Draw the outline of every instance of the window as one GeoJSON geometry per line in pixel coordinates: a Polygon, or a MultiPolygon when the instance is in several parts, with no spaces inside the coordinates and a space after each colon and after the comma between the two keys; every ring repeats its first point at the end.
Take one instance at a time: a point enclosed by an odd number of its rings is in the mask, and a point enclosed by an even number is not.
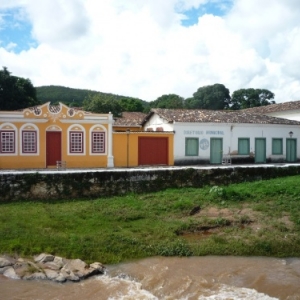
{"type": "Polygon", "coordinates": [[[273,138],[272,141],[272,154],[274,155],[278,155],[283,154],[283,142],[282,138],[273,138]]]}
{"type": "Polygon", "coordinates": [[[15,153],[15,132],[13,131],[0,131],[0,153],[15,153]]]}
{"type": "Polygon", "coordinates": [[[241,155],[249,155],[250,153],[250,139],[248,138],[239,138],[238,141],[238,154],[241,155]]]}
{"type": "Polygon", "coordinates": [[[83,153],[83,132],[70,132],[70,153],[83,153]]]}
{"type": "Polygon", "coordinates": [[[198,138],[186,138],[185,143],[185,155],[188,156],[198,156],[199,145],[199,141],[198,138]]]}
{"type": "Polygon", "coordinates": [[[22,152],[25,153],[37,153],[37,135],[36,131],[22,131],[22,152]]]}
{"type": "Polygon", "coordinates": [[[92,132],[92,153],[105,153],[105,132],[92,132]]]}

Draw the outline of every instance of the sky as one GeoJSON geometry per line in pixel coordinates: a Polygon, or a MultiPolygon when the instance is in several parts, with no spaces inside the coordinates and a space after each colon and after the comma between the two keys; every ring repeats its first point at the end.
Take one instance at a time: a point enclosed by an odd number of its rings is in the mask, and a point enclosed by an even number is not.
{"type": "Polygon", "coordinates": [[[245,88],[268,89],[274,93],[276,103],[300,100],[300,0],[125,0],[0,0],[0,69],[5,66],[13,75],[30,79],[34,86],[57,85],[75,88],[92,90],[138,98],[148,101],[152,101],[165,94],[176,94],[186,98],[190,97],[201,87],[218,83],[229,89],[231,96],[234,91],[245,88]]]}

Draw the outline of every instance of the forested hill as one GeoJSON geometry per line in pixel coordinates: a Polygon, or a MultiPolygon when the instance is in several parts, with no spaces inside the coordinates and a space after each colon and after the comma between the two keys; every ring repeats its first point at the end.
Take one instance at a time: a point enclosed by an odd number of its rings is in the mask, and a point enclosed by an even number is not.
{"type": "Polygon", "coordinates": [[[41,101],[41,103],[51,102],[53,104],[57,104],[59,101],[67,105],[77,106],[79,107],[83,106],[83,101],[89,96],[99,95],[103,100],[139,100],[145,106],[149,106],[147,102],[143,100],[131,97],[123,96],[114,94],[106,93],[84,89],[78,89],[60,86],[49,85],[51,86],[45,86],[35,87],[37,95],[37,99],[41,101]]]}

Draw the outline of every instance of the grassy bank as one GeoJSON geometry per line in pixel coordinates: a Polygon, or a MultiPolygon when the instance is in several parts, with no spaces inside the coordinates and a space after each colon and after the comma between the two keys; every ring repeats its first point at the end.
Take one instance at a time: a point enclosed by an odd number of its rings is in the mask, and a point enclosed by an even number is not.
{"type": "Polygon", "coordinates": [[[47,202],[19,202],[0,205],[0,253],[17,254],[24,256],[45,252],[70,258],[80,258],[88,262],[99,261],[106,264],[156,255],[176,255],[181,256],[196,255],[255,255],[283,257],[288,256],[300,256],[300,175],[271,180],[217,187],[173,189],[160,192],[144,194],[132,194],[120,197],[102,198],[94,200],[83,200],[47,202]]]}

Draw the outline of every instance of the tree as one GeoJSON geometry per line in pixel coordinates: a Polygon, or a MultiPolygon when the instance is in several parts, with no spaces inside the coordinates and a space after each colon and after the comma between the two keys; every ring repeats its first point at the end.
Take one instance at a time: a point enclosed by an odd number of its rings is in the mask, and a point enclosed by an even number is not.
{"type": "Polygon", "coordinates": [[[208,109],[217,110],[228,109],[231,101],[229,90],[222,84],[216,84],[212,85],[201,87],[193,94],[193,97],[186,99],[185,105],[187,108],[200,109],[208,109]]]}
{"type": "Polygon", "coordinates": [[[110,112],[115,116],[121,116],[122,110],[122,108],[118,100],[117,100],[110,98],[102,97],[101,94],[93,94],[95,95],[90,95],[86,97],[86,98],[83,102],[83,106],[84,110],[97,113],[105,113],[105,114],[110,112]]]}
{"type": "Polygon", "coordinates": [[[163,108],[174,109],[183,108],[184,104],[184,98],[178,95],[174,94],[166,94],[157,98],[156,100],[152,101],[149,103],[151,108],[163,108]]]}
{"type": "Polygon", "coordinates": [[[273,104],[275,104],[275,101],[271,100],[275,97],[274,93],[270,92],[269,90],[263,89],[256,89],[251,88],[247,89],[241,89],[233,92],[231,101],[232,103],[231,109],[236,110],[244,109],[254,107],[263,106],[273,104]]]}
{"type": "Polygon", "coordinates": [[[34,106],[40,104],[40,103],[37,99],[36,95],[36,91],[30,80],[16,76],[12,76],[6,67],[3,67],[3,70],[0,70],[0,110],[15,110],[34,106]]]}
{"type": "Polygon", "coordinates": [[[122,111],[135,112],[143,112],[144,110],[144,106],[141,100],[132,98],[124,97],[123,97],[119,100],[118,100],[122,109],[122,111]]]}

